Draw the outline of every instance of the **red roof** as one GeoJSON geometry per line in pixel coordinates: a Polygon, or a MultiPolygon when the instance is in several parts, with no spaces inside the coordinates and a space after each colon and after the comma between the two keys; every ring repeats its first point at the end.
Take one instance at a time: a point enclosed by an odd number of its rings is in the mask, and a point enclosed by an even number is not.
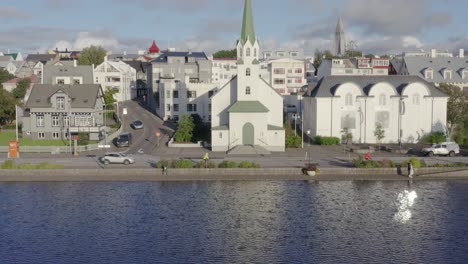
{"type": "Polygon", "coordinates": [[[157,46],[154,40],[153,41],[152,45],[149,49],[149,52],[152,53],[159,53],[160,51],[159,47],[157,46]]]}

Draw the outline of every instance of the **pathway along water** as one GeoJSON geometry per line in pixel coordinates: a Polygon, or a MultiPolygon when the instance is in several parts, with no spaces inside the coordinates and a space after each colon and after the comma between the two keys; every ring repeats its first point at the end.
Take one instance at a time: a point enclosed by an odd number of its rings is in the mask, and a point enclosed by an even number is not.
{"type": "Polygon", "coordinates": [[[466,263],[468,256],[468,181],[424,181],[411,183],[398,181],[384,182],[373,181],[307,182],[303,181],[245,182],[151,182],[129,183],[118,182],[56,183],[0,183],[0,227],[0,263],[466,263]]]}

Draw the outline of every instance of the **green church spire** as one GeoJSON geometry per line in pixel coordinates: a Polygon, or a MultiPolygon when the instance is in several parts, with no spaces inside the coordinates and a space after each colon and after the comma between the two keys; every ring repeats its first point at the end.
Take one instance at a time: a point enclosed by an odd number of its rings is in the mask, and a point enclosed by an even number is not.
{"type": "Polygon", "coordinates": [[[244,45],[249,39],[253,46],[257,38],[256,37],[254,27],[252,9],[251,4],[251,0],[245,0],[245,4],[244,11],[242,29],[241,35],[241,39],[240,40],[242,45],[244,45]]]}

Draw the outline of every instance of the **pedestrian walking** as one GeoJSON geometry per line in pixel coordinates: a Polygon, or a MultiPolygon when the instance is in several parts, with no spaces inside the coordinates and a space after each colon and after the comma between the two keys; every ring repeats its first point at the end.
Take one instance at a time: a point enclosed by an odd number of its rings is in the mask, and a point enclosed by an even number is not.
{"type": "Polygon", "coordinates": [[[408,177],[411,178],[412,178],[414,173],[413,166],[411,162],[408,162],[407,168],[408,172],[408,177]]]}
{"type": "Polygon", "coordinates": [[[205,168],[209,167],[208,166],[209,156],[207,152],[204,157],[203,158],[203,159],[205,163],[205,168]]]}
{"type": "Polygon", "coordinates": [[[162,167],[162,173],[163,175],[167,175],[168,174],[167,171],[167,167],[168,166],[164,165],[162,167]]]}

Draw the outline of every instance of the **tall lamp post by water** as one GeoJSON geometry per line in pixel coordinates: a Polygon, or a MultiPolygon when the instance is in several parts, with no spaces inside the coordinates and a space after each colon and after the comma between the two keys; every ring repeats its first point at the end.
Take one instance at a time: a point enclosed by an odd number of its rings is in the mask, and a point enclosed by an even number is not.
{"type": "Polygon", "coordinates": [[[308,160],[309,162],[308,161],[309,165],[311,161],[310,153],[311,155],[310,150],[310,131],[311,133],[310,128],[308,131],[307,129],[308,141],[308,160]]]}

